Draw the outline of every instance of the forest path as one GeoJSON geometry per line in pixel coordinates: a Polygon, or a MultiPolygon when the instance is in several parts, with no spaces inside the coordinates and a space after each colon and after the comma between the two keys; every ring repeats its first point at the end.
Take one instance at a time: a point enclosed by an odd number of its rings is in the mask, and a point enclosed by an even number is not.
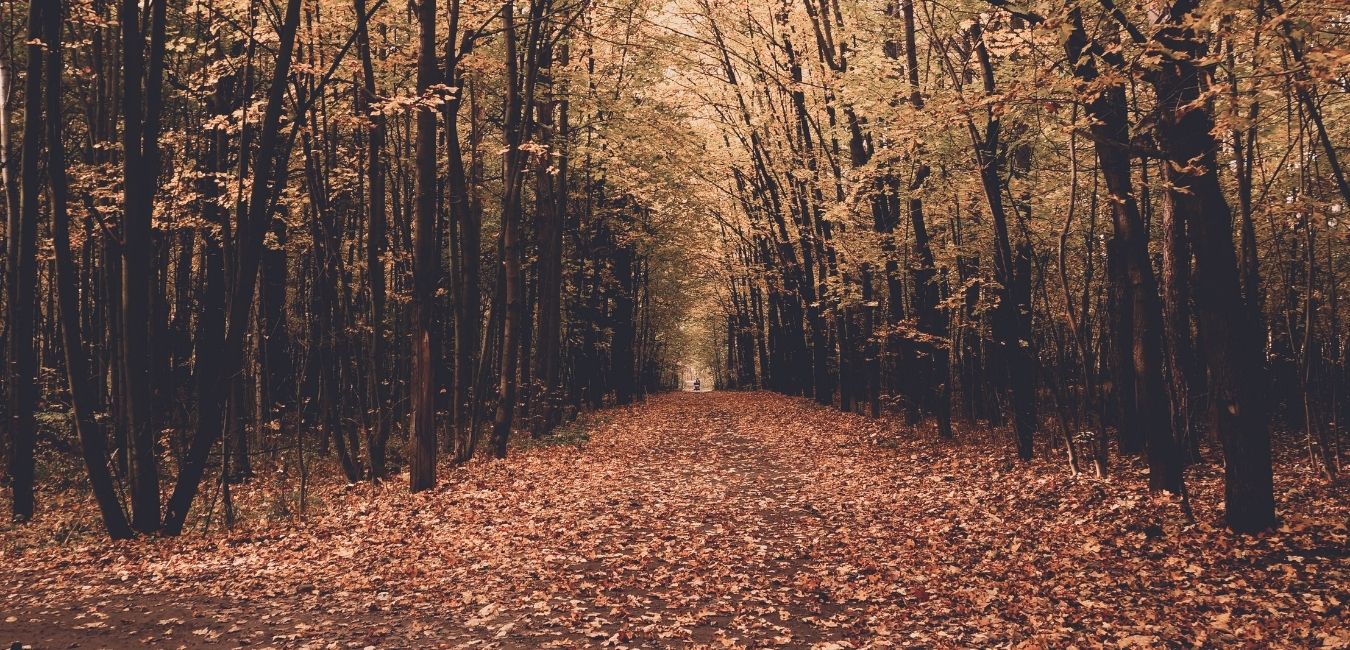
{"type": "MultiPolygon", "coordinates": [[[[1186,526],[1172,502],[1148,498],[1132,468],[1113,484],[1069,476],[1057,459],[1016,467],[986,442],[960,446],[896,435],[893,425],[766,393],[709,393],[657,395],[639,406],[601,411],[562,432],[560,438],[587,436],[585,444],[534,445],[515,450],[510,458],[447,471],[436,490],[410,496],[402,484],[316,487],[326,504],[303,522],[286,521],[232,533],[28,553],[10,559],[0,583],[0,642],[18,640],[39,647],[599,647],[931,647],[1153,644],[1203,640],[1223,646],[1241,639],[1319,645],[1345,615],[1344,526],[1345,512],[1322,512],[1289,533],[1237,543],[1206,522],[1186,526]]],[[[1213,476],[1193,481],[1198,500],[1215,498],[1213,476]]]]}

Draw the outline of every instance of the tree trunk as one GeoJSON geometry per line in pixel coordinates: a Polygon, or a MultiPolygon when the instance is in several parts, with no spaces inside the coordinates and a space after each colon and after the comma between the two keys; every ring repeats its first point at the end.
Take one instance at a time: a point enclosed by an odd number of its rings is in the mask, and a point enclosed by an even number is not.
{"type": "MultiPolygon", "coordinates": [[[[411,397],[410,450],[410,489],[415,492],[435,487],[437,440],[435,418],[435,345],[433,339],[433,319],[436,290],[440,280],[440,260],[437,246],[436,173],[436,114],[429,105],[417,108],[415,149],[416,183],[416,201],[413,233],[414,261],[414,284],[412,305],[413,331],[412,335],[413,353],[410,383],[411,397]]],[[[420,97],[428,98],[432,86],[439,82],[436,58],[435,0],[417,0],[416,6],[419,28],[419,50],[417,68],[417,88],[420,97]]]]}
{"type": "Polygon", "coordinates": [[[244,347],[267,224],[286,179],[284,175],[273,176],[276,169],[285,169],[288,150],[280,139],[281,118],[300,17],[301,0],[289,0],[278,33],[277,60],[262,117],[247,206],[240,209],[234,235],[232,279],[223,298],[226,308],[216,313],[225,317],[224,336],[219,347],[221,363],[214,370],[201,373],[196,431],[180,471],[164,517],[164,532],[172,536],[180,533],[200,483],[210,449],[220,438],[222,431],[223,389],[228,379],[239,374],[244,364],[244,347]]]}
{"type": "Polygon", "coordinates": [[[150,330],[152,321],[151,285],[154,280],[152,212],[158,173],[158,117],[161,101],[159,90],[162,71],[164,28],[164,2],[151,5],[151,50],[147,60],[138,1],[124,0],[119,17],[123,41],[123,203],[121,283],[121,359],[123,368],[124,412],[130,455],[132,527],[141,532],[152,532],[160,528],[157,453],[150,330]]]}
{"type": "MultiPolygon", "coordinates": [[[[1130,167],[1128,114],[1124,86],[1117,84],[1098,91],[1086,105],[1101,171],[1109,192],[1115,233],[1112,243],[1115,261],[1113,281],[1118,288],[1113,321],[1129,335],[1117,337],[1117,345],[1129,347],[1128,363],[1118,364],[1117,387],[1127,387],[1121,395],[1134,399],[1124,406],[1131,416],[1128,423],[1141,429],[1147,443],[1151,489],[1180,493],[1182,488],[1181,460],[1169,419],[1162,364],[1162,310],[1156,281],[1148,253],[1148,232],[1134,197],[1130,167]]],[[[1096,51],[1088,52],[1089,47],[1078,10],[1070,12],[1071,31],[1064,45],[1076,77],[1085,85],[1095,83],[1100,75],[1092,57],[1099,55],[1096,51]]],[[[1122,442],[1138,434],[1131,431],[1122,436],[1122,442]]],[[[1125,349],[1117,351],[1125,359],[1125,349]]],[[[1104,56],[1118,58],[1115,53],[1104,56]]]]}
{"type": "MultiPolygon", "coordinates": [[[[1015,438],[1019,457],[1026,461],[1032,458],[1036,426],[1034,354],[1030,326],[1030,260],[1024,243],[1019,243],[1014,254],[1003,197],[1003,184],[1001,173],[1006,157],[1000,145],[1001,122],[999,117],[990,109],[983,136],[979,136],[972,127],[980,169],[981,183],[993,222],[995,279],[1001,284],[999,300],[992,317],[995,342],[1009,384],[1015,438]]],[[[982,27],[976,22],[973,35],[986,95],[994,93],[994,72],[989,53],[984,45],[982,27]]]]}
{"type": "Polygon", "coordinates": [[[1262,343],[1243,301],[1232,231],[1232,215],[1217,177],[1217,143],[1213,135],[1214,122],[1207,106],[1200,101],[1207,75],[1195,62],[1205,60],[1208,47],[1186,22],[1194,3],[1180,0],[1168,11],[1166,23],[1153,37],[1164,51],[1176,54],[1164,57],[1150,80],[1160,101],[1157,134],[1168,182],[1164,200],[1184,223],[1194,248],[1197,316],[1203,353],[1210,373],[1211,394],[1217,411],[1217,426],[1225,457],[1225,517],[1234,532],[1248,533],[1266,529],[1275,523],[1270,434],[1260,380],[1263,375],[1262,343]]]}
{"type": "Polygon", "coordinates": [[[45,19],[46,42],[48,174],[51,192],[52,230],[62,345],[75,425],[91,486],[108,534],[114,539],[131,538],[132,532],[118,498],[108,462],[106,434],[95,419],[94,412],[97,397],[88,366],[88,357],[81,324],[76,268],[70,249],[68,204],[69,194],[61,114],[63,60],[62,45],[62,3],[58,1],[47,7],[45,19]]]}
{"type": "Polygon", "coordinates": [[[375,85],[365,0],[353,0],[357,23],[356,43],[362,69],[362,87],[357,93],[360,118],[371,121],[368,131],[366,176],[367,196],[366,268],[368,276],[370,308],[369,315],[371,331],[367,373],[367,384],[370,412],[367,422],[367,446],[371,481],[381,480],[385,473],[386,451],[390,428],[385,320],[386,282],[383,256],[386,249],[386,199],[383,157],[385,130],[383,114],[371,110],[371,103],[379,99],[375,85]]]}
{"type": "Polygon", "coordinates": [[[8,369],[10,430],[12,438],[9,472],[12,483],[12,514],[15,521],[27,521],[32,518],[35,508],[34,488],[36,427],[35,414],[39,393],[37,370],[38,362],[35,338],[37,266],[36,253],[41,179],[38,166],[43,130],[42,92],[43,50],[42,39],[43,13],[48,10],[44,2],[31,2],[29,7],[23,141],[20,179],[21,185],[20,208],[16,220],[11,212],[9,239],[9,341],[8,369]]]}
{"type": "MultiPolygon", "coordinates": [[[[566,219],[568,158],[567,153],[567,111],[566,88],[554,88],[550,78],[550,97],[540,105],[538,120],[541,143],[550,146],[550,155],[541,159],[536,174],[536,217],[538,237],[538,286],[537,311],[538,342],[536,346],[534,376],[539,388],[535,395],[540,404],[536,405],[532,434],[538,438],[556,425],[558,412],[562,330],[561,295],[562,281],[563,225],[566,219]],[[555,125],[554,113],[558,113],[555,125]]],[[[564,43],[561,48],[560,63],[566,65],[568,61],[568,46],[564,43]]]]}

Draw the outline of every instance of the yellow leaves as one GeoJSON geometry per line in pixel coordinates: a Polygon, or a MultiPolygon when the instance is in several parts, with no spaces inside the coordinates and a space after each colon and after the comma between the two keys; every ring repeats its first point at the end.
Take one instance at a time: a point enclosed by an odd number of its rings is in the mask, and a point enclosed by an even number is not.
{"type": "Polygon", "coordinates": [[[518,147],[520,151],[524,152],[532,158],[537,160],[547,158],[550,154],[550,147],[540,143],[532,141],[523,143],[518,147]]]}
{"type": "Polygon", "coordinates": [[[197,39],[191,36],[181,35],[168,40],[165,46],[166,50],[170,52],[183,53],[189,52],[199,45],[197,39]]]}
{"type": "Polygon", "coordinates": [[[370,114],[372,117],[379,116],[392,116],[419,109],[435,111],[439,114],[441,108],[459,92],[459,88],[441,84],[436,84],[431,86],[423,93],[419,95],[406,90],[401,91],[397,94],[384,98],[380,101],[372,102],[370,114]]]}

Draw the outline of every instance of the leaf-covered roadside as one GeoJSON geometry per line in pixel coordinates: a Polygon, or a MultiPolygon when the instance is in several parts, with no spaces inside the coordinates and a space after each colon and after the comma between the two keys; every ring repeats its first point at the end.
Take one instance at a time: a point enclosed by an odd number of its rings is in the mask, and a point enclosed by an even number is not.
{"type": "Polygon", "coordinates": [[[270,524],[232,534],[20,551],[6,543],[0,594],[6,604],[3,637],[33,643],[42,635],[99,647],[121,641],[172,647],[211,644],[258,647],[540,647],[701,645],[715,647],[1066,646],[1091,647],[1347,647],[1347,502],[1343,490],[1318,481],[1303,455],[1283,459],[1276,478],[1284,527],[1261,537],[1235,538],[1220,528],[1221,476],[1206,467],[1187,476],[1197,522],[1188,524],[1177,501],[1148,495],[1142,469],[1122,467],[1110,481],[1069,477],[1053,459],[1025,466],[1009,461],[993,440],[957,446],[895,433],[895,426],[766,393],[671,394],[597,419],[585,445],[537,446],[504,461],[469,464],[432,492],[410,495],[397,487],[316,485],[329,507],[304,522],[270,524]]]}

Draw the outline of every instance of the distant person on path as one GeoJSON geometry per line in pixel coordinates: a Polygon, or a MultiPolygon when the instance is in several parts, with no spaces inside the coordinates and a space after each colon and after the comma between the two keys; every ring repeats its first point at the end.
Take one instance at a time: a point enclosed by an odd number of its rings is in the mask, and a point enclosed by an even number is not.
{"type": "Polygon", "coordinates": [[[696,378],[693,383],[693,392],[697,392],[701,390],[701,384],[700,379],[696,378]]]}

